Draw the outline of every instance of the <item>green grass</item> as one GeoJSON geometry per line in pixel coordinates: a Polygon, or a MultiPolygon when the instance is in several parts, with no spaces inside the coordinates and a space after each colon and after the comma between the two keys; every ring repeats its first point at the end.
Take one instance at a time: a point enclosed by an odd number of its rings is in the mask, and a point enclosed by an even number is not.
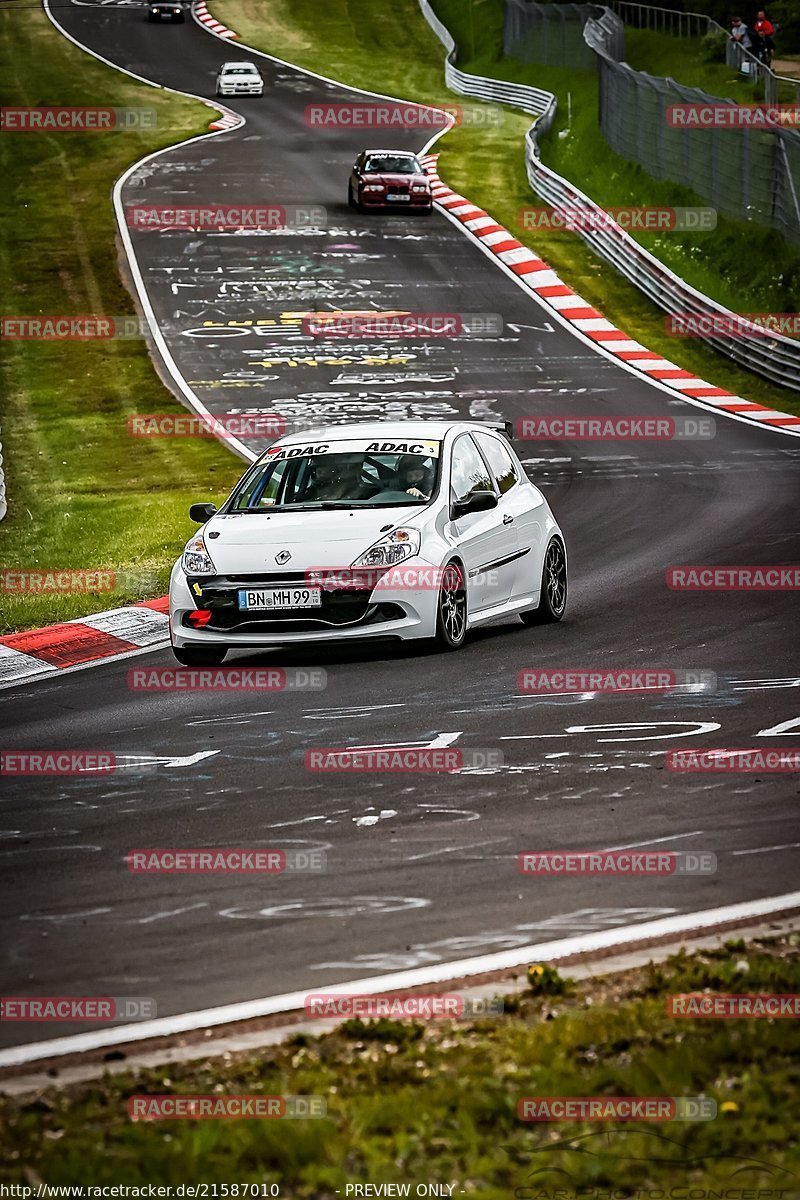
{"type": "MultiPolygon", "coordinates": [[[[681,38],[648,30],[638,30],[626,26],[625,37],[625,59],[634,68],[659,77],[670,77],[683,86],[698,88],[711,95],[745,104],[752,104],[763,100],[763,89],[760,85],[749,82],[746,76],[722,62],[708,61],[705,56],[703,39],[685,37],[681,38]]],[[[795,89],[790,85],[779,84],[779,101],[788,103],[794,99],[795,89]]]]}
{"type": "MultiPolygon", "coordinates": [[[[109,569],[120,573],[120,586],[112,595],[30,596],[0,593],[0,630],[24,628],[79,616],[130,600],[164,594],[172,561],[193,529],[186,511],[191,500],[223,496],[241,471],[241,460],[211,440],[132,438],[126,432],[126,416],[139,412],[184,412],[156,375],[143,340],[75,342],[4,341],[3,346],[3,402],[2,433],[9,513],[0,524],[0,567],[20,569],[109,569]]],[[[4,104],[147,106],[157,113],[157,129],[149,132],[71,133],[4,133],[1,140],[5,201],[0,214],[0,290],[4,315],[133,315],[132,300],[120,281],[111,194],[112,184],[125,168],[150,151],[206,130],[213,114],[206,107],[139,84],[93,60],[58,34],[42,12],[29,8],[0,12],[0,74],[3,78],[4,104]]]]}
{"type": "MultiPolygon", "coordinates": [[[[527,184],[522,143],[531,118],[510,109],[476,105],[474,109],[502,113],[502,125],[463,125],[438,141],[440,175],[450,185],[486,209],[549,262],[570,285],[630,335],[686,369],[750,400],[800,414],[800,400],[795,393],[765,382],[696,341],[667,335],[664,315],[643,294],[599,260],[576,234],[521,229],[518,216],[522,206],[542,206],[527,184]]],[[[329,0],[323,7],[310,0],[214,0],[213,13],[240,34],[242,41],[344,82],[424,102],[461,102],[443,87],[443,49],[425,23],[414,0],[400,0],[378,6],[366,0],[329,0]]],[[[546,140],[543,160],[602,204],[694,205],[706,203],[689,190],[650,178],[644,171],[610,152],[597,126],[597,81],[594,73],[530,66],[502,57],[502,0],[476,0],[468,7],[459,0],[436,0],[436,10],[462,49],[458,64],[464,70],[544,87],[559,95],[560,111],[551,137],[546,140]],[[572,96],[573,121],[570,135],[560,140],[556,134],[567,127],[567,92],[572,96]],[[481,54],[469,56],[473,30],[481,54]]],[[[800,298],[800,255],[781,244],[777,255],[775,233],[721,218],[715,232],[701,235],[637,234],[638,241],[694,286],[737,311],[796,312],[800,298]]]]}
{"type": "MultiPolygon", "coordinates": [[[[282,1197],[333,1200],[351,1183],[411,1183],[452,1183],[477,1200],[548,1200],[593,1187],[622,1197],[627,1190],[704,1188],[781,1189],[785,1199],[799,1194],[800,1158],[793,1138],[800,1062],[800,1028],[794,1020],[679,1020],[666,1015],[666,996],[687,991],[794,993],[800,991],[800,957],[795,934],[676,958],[660,966],[573,984],[564,996],[512,996],[503,1016],[478,1022],[349,1022],[319,1040],[302,1034],[259,1053],[110,1076],[95,1082],[0,1103],[0,1181],[57,1184],[277,1183],[282,1197]],[[516,1118],[519,1098],[537,1096],[706,1096],[717,1102],[717,1119],[694,1123],[530,1124],[516,1118]],[[130,1094],[320,1095],[327,1103],[328,1116],[316,1120],[131,1122],[126,1113],[130,1094]]],[[[755,1197],[759,1192],[722,1192],[755,1197]]]]}

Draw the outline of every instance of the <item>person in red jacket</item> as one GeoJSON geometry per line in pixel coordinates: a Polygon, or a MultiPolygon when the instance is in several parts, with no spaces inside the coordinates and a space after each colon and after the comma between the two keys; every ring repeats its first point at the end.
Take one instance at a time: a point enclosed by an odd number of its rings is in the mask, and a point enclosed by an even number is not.
{"type": "Polygon", "coordinates": [[[761,61],[768,65],[772,60],[774,49],[774,39],[775,30],[773,25],[767,18],[764,10],[759,10],[753,26],[753,32],[755,36],[754,52],[761,61]]]}

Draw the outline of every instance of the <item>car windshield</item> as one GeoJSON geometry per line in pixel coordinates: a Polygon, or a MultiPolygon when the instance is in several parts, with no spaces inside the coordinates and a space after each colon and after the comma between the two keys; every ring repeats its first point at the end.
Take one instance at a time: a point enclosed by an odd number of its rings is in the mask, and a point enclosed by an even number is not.
{"type": "Polygon", "coordinates": [[[241,481],[226,511],[233,513],[283,510],[326,509],[357,507],[375,508],[422,505],[430,500],[438,480],[440,442],[386,441],[381,442],[333,443],[311,446],[273,446],[241,481]]]}
{"type": "Polygon", "coordinates": [[[258,73],[257,68],[249,66],[238,66],[236,67],[231,67],[223,68],[223,73],[229,75],[253,75],[258,73]]]}
{"type": "Polygon", "coordinates": [[[378,155],[369,157],[365,165],[365,171],[369,173],[417,174],[422,172],[421,166],[415,158],[406,156],[378,155]]]}

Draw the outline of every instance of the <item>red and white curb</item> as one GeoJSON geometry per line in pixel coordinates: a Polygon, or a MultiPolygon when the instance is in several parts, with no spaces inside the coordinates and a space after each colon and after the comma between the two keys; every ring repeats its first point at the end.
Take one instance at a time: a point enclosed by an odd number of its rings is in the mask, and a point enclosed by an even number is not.
{"type": "MultiPolygon", "coordinates": [[[[230,39],[238,37],[235,31],[229,29],[214,18],[208,11],[205,0],[197,0],[192,11],[197,21],[221,38],[230,39]]],[[[218,131],[235,129],[244,123],[243,118],[229,110],[223,110],[223,115],[209,124],[209,129],[218,131]]]]}
{"type": "Polygon", "coordinates": [[[715,409],[765,425],[790,429],[800,428],[800,418],[749,401],[697,377],[647,348],[613,325],[601,313],[563,282],[547,263],[526,247],[485,211],[451,189],[440,180],[436,167],[439,154],[422,155],[423,164],[432,181],[433,196],[436,203],[462,224],[537,296],[559,313],[562,318],[631,369],[672,389],[677,395],[701,402],[715,409]]]}
{"type": "Polygon", "coordinates": [[[242,118],[236,114],[229,112],[225,112],[223,116],[217,119],[209,124],[209,129],[214,130],[228,130],[237,128],[244,123],[242,118]]]}
{"type": "Polygon", "coordinates": [[[193,9],[194,13],[199,21],[210,29],[220,37],[228,39],[235,38],[238,36],[235,31],[231,30],[215,19],[208,11],[205,0],[198,0],[193,9]]]}
{"type": "Polygon", "coordinates": [[[154,649],[168,642],[169,619],[167,612],[167,596],[132,606],[114,609],[42,628],[8,635],[0,639],[0,690],[31,679],[57,674],[65,669],[94,664],[105,659],[127,657],[154,649]]]}

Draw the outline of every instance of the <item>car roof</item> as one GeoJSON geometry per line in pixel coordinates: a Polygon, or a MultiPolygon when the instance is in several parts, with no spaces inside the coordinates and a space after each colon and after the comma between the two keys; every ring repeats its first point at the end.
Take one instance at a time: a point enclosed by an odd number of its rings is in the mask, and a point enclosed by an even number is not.
{"type": "Polygon", "coordinates": [[[496,432],[503,421],[499,418],[495,424],[475,421],[414,421],[396,422],[386,421],[317,427],[278,438],[274,444],[310,444],[318,439],[328,442],[352,440],[405,441],[412,439],[440,441],[450,432],[468,432],[473,431],[496,432]]]}
{"type": "Polygon", "coordinates": [[[418,158],[417,152],[393,149],[369,149],[363,151],[364,154],[375,155],[380,155],[382,154],[398,157],[418,158]]]}
{"type": "Polygon", "coordinates": [[[249,61],[241,60],[232,61],[224,62],[221,67],[221,70],[234,67],[250,67],[258,70],[256,64],[249,61]]]}

